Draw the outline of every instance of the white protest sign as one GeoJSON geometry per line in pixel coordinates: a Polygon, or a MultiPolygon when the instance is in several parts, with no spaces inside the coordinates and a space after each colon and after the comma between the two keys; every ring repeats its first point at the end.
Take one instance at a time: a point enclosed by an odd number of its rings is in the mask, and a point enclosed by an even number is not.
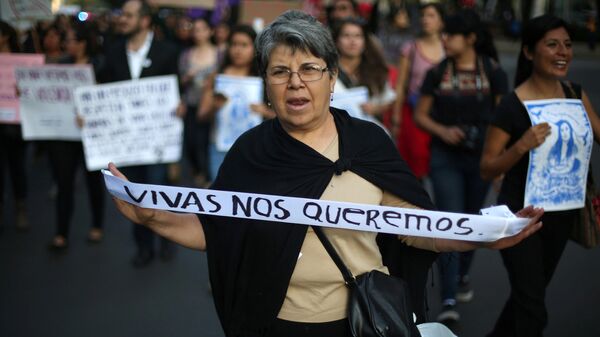
{"type": "Polygon", "coordinates": [[[224,75],[217,75],[215,79],[215,93],[222,94],[227,97],[227,102],[217,113],[215,119],[215,134],[216,146],[219,151],[228,151],[239,136],[246,131],[260,124],[263,120],[261,116],[250,109],[250,104],[261,104],[263,101],[263,80],[258,77],[243,77],[224,75]]]}
{"type": "Polygon", "coordinates": [[[174,114],[179,102],[178,82],[176,76],[168,75],[78,88],[75,92],[75,99],[77,110],[84,120],[82,134],[87,168],[91,171],[106,167],[108,162],[112,161],[121,166],[143,165],[175,162],[181,159],[183,122],[174,114]]]}
{"type": "Polygon", "coordinates": [[[362,110],[361,106],[369,101],[369,95],[368,88],[363,86],[348,89],[337,86],[330,105],[333,107],[347,111],[350,116],[372,122],[378,125],[387,131],[383,125],[377,119],[372,116],[368,115],[362,110]]]}
{"type": "Polygon", "coordinates": [[[362,111],[361,105],[367,103],[369,99],[369,93],[367,87],[362,86],[353,88],[341,90],[337,88],[333,95],[333,99],[330,105],[333,107],[347,111],[352,117],[363,119],[367,119],[369,117],[362,111]]]}
{"type": "Polygon", "coordinates": [[[16,81],[14,71],[15,66],[31,66],[44,64],[44,55],[40,54],[1,53],[0,54],[0,123],[12,124],[16,124],[20,123],[19,108],[19,97],[17,97],[16,86],[16,81]]]}
{"type": "Polygon", "coordinates": [[[77,87],[93,85],[95,81],[91,65],[48,65],[37,67],[15,67],[15,75],[20,93],[20,108],[23,136],[24,140],[68,140],[77,141],[81,139],[81,133],[76,122],[76,113],[73,92],[77,87]]]}
{"type": "Polygon", "coordinates": [[[575,99],[554,99],[550,100],[536,100],[524,102],[533,126],[547,121],[551,128],[550,134],[540,146],[530,151],[524,204],[543,208],[547,211],[555,211],[575,209],[584,207],[586,186],[589,164],[593,143],[593,133],[588,116],[581,100],[575,99]]]}
{"type": "Polygon", "coordinates": [[[38,19],[50,19],[53,17],[51,0],[2,0],[0,10],[2,14],[2,20],[8,21],[38,19]]]}
{"type": "MultiPolygon", "coordinates": [[[[196,213],[209,215],[318,226],[411,236],[417,236],[483,242],[490,242],[519,233],[528,223],[528,219],[518,218],[509,212],[505,217],[490,215],[486,216],[389,207],[384,206],[320,200],[292,197],[202,189],[197,189],[132,183],[113,176],[109,171],[103,170],[105,183],[110,194],[122,200],[142,207],[188,213],[196,213]]],[[[498,212],[487,209],[490,214],[505,214],[507,209],[504,205],[498,212]]]]}

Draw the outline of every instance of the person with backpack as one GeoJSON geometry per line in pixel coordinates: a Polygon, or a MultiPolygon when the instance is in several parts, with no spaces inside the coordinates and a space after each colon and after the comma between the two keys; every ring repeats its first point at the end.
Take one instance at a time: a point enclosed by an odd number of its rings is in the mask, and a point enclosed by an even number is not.
{"type": "MultiPolygon", "coordinates": [[[[483,205],[490,184],[479,177],[479,165],[485,134],[495,105],[508,90],[507,76],[498,64],[496,51],[490,34],[483,26],[477,13],[472,10],[464,9],[446,18],[443,39],[446,57],[439,65],[429,70],[421,87],[421,95],[417,104],[415,114],[415,123],[432,136],[431,149],[430,175],[433,185],[435,202],[440,211],[470,213],[477,214],[483,205]]],[[[442,322],[458,321],[461,315],[455,310],[457,298],[468,302],[474,293],[468,287],[468,272],[473,256],[472,252],[458,253],[454,252],[439,255],[438,264],[440,269],[443,310],[436,319],[442,322]],[[457,292],[460,283],[462,292],[457,292]]]]}

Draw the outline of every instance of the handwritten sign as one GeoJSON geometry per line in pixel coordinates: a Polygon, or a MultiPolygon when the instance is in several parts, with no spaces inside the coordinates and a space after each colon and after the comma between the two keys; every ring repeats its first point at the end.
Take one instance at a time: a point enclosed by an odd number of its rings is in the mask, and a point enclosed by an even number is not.
{"type": "Polygon", "coordinates": [[[2,0],[0,9],[2,14],[2,19],[6,21],[11,21],[27,19],[51,19],[53,16],[51,6],[51,0],[2,0]]]}
{"type": "Polygon", "coordinates": [[[532,204],[538,207],[542,207],[547,211],[554,211],[575,209],[584,207],[586,186],[589,164],[593,143],[593,134],[587,113],[581,100],[575,99],[555,99],[551,100],[537,100],[524,102],[533,126],[545,122],[551,126],[551,133],[540,146],[530,151],[529,166],[524,201],[526,205],[532,204]]]}
{"type": "Polygon", "coordinates": [[[215,81],[215,92],[222,94],[227,97],[227,102],[217,113],[215,120],[216,147],[220,151],[228,151],[239,136],[246,131],[258,125],[262,122],[262,116],[250,110],[250,104],[259,104],[263,102],[263,80],[258,77],[243,77],[224,75],[217,75],[215,81]]]}
{"type": "Polygon", "coordinates": [[[76,107],[85,122],[82,131],[82,139],[84,146],[86,165],[89,171],[107,167],[108,162],[112,161],[121,166],[128,166],[175,162],[181,159],[183,123],[175,114],[179,99],[177,76],[169,75],[78,88],[75,92],[76,107]]]}
{"type": "Polygon", "coordinates": [[[15,66],[31,66],[44,64],[44,55],[37,54],[0,53],[0,123],[9,124],[16,124],[20,123],[19,108],[19,100],[16,91],[16,81],[14,72],[15,66]]]}
{"type": "Polygon", "coordinates": [[[76,123],[76,111],[72,93],[77,87],[93,85],[95,81],[91,65],[78,66],[74,65],[48,65],[39,67],[15,67],[15,75],[20,93],[20,109],[23,137],[27,140],[72,140],[77,141],[81,139],[80,131],[76,123]]]}
{"type": "Polygon", "coordinates": [[[384,206],[331,201],[292,197],[216,190],[186,188],[132,183],[113,176],[109,171],[103,170],[105,183],[110,194],[118,198],[141,207],[188,213],[195,213],[219,216],[251,219],[274,222],[298,224],[402,235],[452,239],[482,242],[489,242],[519,233],[529,223],[528,219],[518,218],[508,210],[507,206],[500,206],[481,211],[483,215],[465,214],[390,207],[384,206]]]}

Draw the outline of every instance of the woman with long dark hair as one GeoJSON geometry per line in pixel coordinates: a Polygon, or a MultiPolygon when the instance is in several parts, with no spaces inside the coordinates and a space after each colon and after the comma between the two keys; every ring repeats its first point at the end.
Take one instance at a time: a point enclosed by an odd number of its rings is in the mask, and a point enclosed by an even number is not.
{"type": "Polygon", "coordinates": [[[441,35],[443,28],[444,11],[441,5],[437,3],[427,3],[421,7],[421,33],[419,37],[412,41],[406,43],[402,48],[401,55],[398,61],[398,75],[396,85],[396,101],[393,108],[391,123],[391,130],[396,140],[399,151],[417,178],[422,179],[429,174],[430,148],[430,135],[415,125],[413,116],[420,89],[428,70],[438,64],[445,56],[441,35]]]}
{"type": "Polygon", "coordinates": [[[346,18],[335,22],[332,31],[333,39],[336,44],[340,59],[340,64],[338,80],[335,84],[334,92],[341,92],[354,87],[365,86],[369,92],[369,101],[361,106],[364,113],[381,119],[383,113],[390,108],[396,97],[388,80],[388,69],[387,64],[381,52],[368,37],[366,27],[360,19],[346,18]]]}
{"type": "MultiPolygon", "coordinates": [[[[515,81],[515,90],[506,96],[499,105],[489,128],[481,161],[481,175],[489,180],[504,174],[498,201],[514,210],[523,205],[529,161],[529,152],[544,143],[551,130],[549,123],[539,123],[533,127],[523,101],[568,98],[581,99],[591,123],[595,141],[600,141],[600,121],[593,108],[588,97],[578,84],[561,81],[566,75],[573,56],[572,43],[567,23],[551,15],[544,15],[528,21],[524,28],[515,81]]],[[[502,250],[501,254],[508,273],[511,287],[510,295],[490,337],[511,336],[541,336],[548,322],[545,300],[545,293],[567,242],[571,228],[580,210],[571,210],[546,212],[542,219],[544,223],[543,229],[514,247],[502,250]]],[[[573,139],[569,124],[559,123],[559,143],[554,151],[559,153],[549,155],[549,166],[554,160],[558,164],[569,155],[569,139],[573,139]]]]}
{"type": "MultiPolygon", "coordinates": [[[[240,25],[232,28],[223,62],[220,66],[217,72],[209,76],[205,85],[198,114],[199,120],[208,120],[215,119],[217,115],[224,106],[228,98],[221,93],[215,92],[215,81],[218,74],[242,77],[259,77],[259,72],[255,57],[254,41],[256,37],[256,33],[251,26],[244,25],[240,25]]],[[[213,122],[213,130],[209,144],[209,178],[212,180],[216,177],[220,166],[224,159],[227,152],[218,149],[216,145],[215,124],[213,122]]],[[[273,117],[273,112],[266,105],[262,104],[251,105],[252,111],[265,117],[273,117]]]]}
{"type": "MultiPolygon", "coordinates": [[[[477,13],[471,10],[462,10],[446,18],[443,39],[447,58],[428,72],[422,86],[415,113],[415,123],[432,135],[431,150],[430,175],[433,185],[435,202],[439,209],[445,211],[477,214],[482,206],[490,185],[479,177],[479,165],[486,129],[496,103],[508,91],[506,75],[497,62],[497,55],[491,36],[483,26],[477,13]]],[[[460,316],[455,307],[457,300],[468,301],[472,298],[472,290],[468,288],[468,273],[473,256],[473,252],[441,254],[438,263],[440,269],[443,310],[438,317],[438,321],[457,321],[460,316]],[[458,291],[459,283],[462,288],[458,291]]]]}
{"type": "MultiPolygon", "coordinates": [[[[103,237],[104,203],[104,186],[102,177],[99,171],[85,171],[83,146],[81,141],[71,141],[53,140],[43,142],[48,154],[57,188],[56,209],[56,232],[49,245],[49,249],[56,251],[64,251],[68,246],[68,240],[71,220],[74,209],[74,197],[77,172],[80,167],[84,167],[84,174],[87,187],[92,218],[91,225],[87,238],[90,243],[99,243],[103,237]]],[[[97,56],[98,48],[98,36],[96,30],[87,23],[81,23],[73,26],[66,34],[65,49],[68,55],[59,62],[65,64],[83,65],[90,64],[97,73],[102,66],[102,58],[97,56]]]]}
{"type": "Polygon", "coordinates": [[[200,122],[197,117],[197,112],[206,78],[215,71],[218,64],[218,50],[211,42],[211,26],[206,18],[197,18],[193,20],[191,37],[193,45],[182,53],[179,59],[180,84],[183,90],[182,96],[187,109],[184,122],[184,149],[190,164],[195,185],[202,187],[206,184],[208,172],[208,141],[210,126],[210,122],[206,121],[200,122]]]}

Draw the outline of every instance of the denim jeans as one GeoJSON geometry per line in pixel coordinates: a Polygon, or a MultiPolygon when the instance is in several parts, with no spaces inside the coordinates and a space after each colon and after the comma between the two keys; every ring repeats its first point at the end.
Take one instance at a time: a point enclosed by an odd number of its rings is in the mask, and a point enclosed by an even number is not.
{"type": "Polygon", "coordinates": [[[212,182],[216,179],[219,169],[227,153],[226,151],[219,151],[217,148],[215,143],[211,143],[209,146],[209,172],[210,176],[209,178],[212,182]]]}
{"type": "MultiPolygon", "coordinates": [[[[150,165],[124,167],[122,170],[129,180],[138,183],[163,185],[167,184],[167,164],[154,164],[150,165]]],[[[138,251],[154,252],[154,237],[156,236],[149,228],[134,223],[132,228],[133,234],[137,247],[138,251]]],[[[167,239],[161,237],[160,240],[161,248],[171,245],[167,239]]]]}
{"type": "MultiPolygon", "coordinates": [[[[433,185],[435,202],[439,210],[444,211],[477,214],[482,207],[489,188],[489,183],[481,180],[479,165],[480,159],[479,155],[449,149],[432,143],[431,154],[431,167],[430,176],[433,185]]],[[[457,253],[441,253],[437,263],[440,269],[442,301],[454,300],[458,284],[458,279],[468,273],[473,256],[473,252],[457,253]]]]}

